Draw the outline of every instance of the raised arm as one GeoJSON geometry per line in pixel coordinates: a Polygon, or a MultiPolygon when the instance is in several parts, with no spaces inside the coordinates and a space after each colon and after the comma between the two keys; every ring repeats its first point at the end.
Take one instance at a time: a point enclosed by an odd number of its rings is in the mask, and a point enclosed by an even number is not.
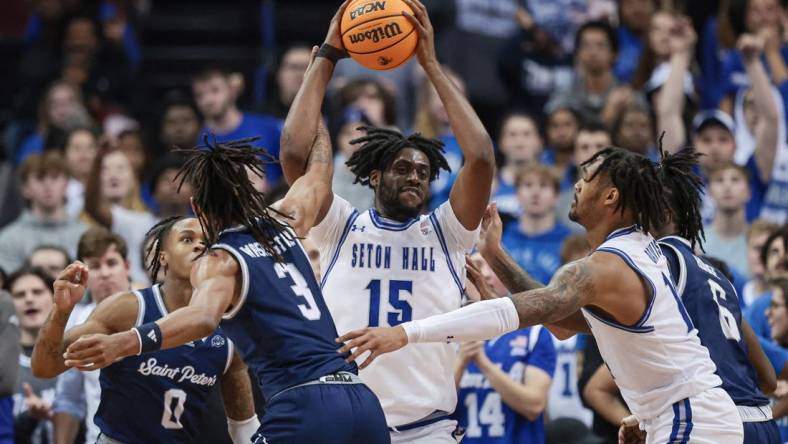
{"type": "Polygon", "coordinates": [[[67,348],[65,356],[67,366],[85,370],[92,370],[105,367],[124,357],[136,355],[141,352],[172,348],[207,336],[215,330],[224,314],[238,296],[240,273],[239,265],[230,254],[222,250],[213,250],[198,260],[191,270],[191,281],[194,291],[189,305],[176,310],[158,320],[133,329],[110,335],[98,334],[82,336],[67,348]]]}
{"type": "Polygon", "coordinates": [[[683,118],[685,99],[684,85],[686,76],[688,74],[697,37],[688,18],[684,17],[678,17],[670,37],[670,72],[667,79],[660,92],[655,105],[655,109],[657,121],[657,134],[665,134],[663,142],[664,149],[670,152],[677,152],[686,142],[687,136],[683,118]]]}
{"type": "MultiPolygon", "coordinates": [[[[334,68],[334,63],[326,57],[316,57],[317,52],[313,47],[312,60],[305,73],[303,81],[286,117],[280,140],[280,162],[288,185],[292,185],[297,179],[305,174],[310,153],[318,128],[318,122],[322,120],[321,109],[327,86],[333,74],[334,68]]],[[[324,43],[340,50],[344,50],[339,28],[341,16],[350,0],[346,0],[338,9],[331,21],[327,35],[324,43]]]]}
{"type": "MultiPolygon", "coordinates": [[[[506,288],[513,294],[542,288],[545,286],[525,272],[503,248],[501,243],[502,229],[502,223],[495,203],[491,203],[487,208],[483,217],[478,245],[479,251],[506,288]]],[[[565,339],[572,336],[577,332],[591,333],[581,313],[577,311],[566,318],[554,323],[546,323],[545,325],[558,339],[565,339]]]]}
{"type": "Polygon", "coordinates": [[[780,118],[771,82],[768,77],[760,57],[764,46],[763,39],[757,36],[746,34],[739,39],[737,46],[741,52],[754,97],[754,103],[758,117],[756,126],[753,130],[756,140],[755,159],[762,181],[770,180],[776,154],[778,139],[778,127],[780,118]]]}
{"type": "MultiPolygon", "coordinates": [[[[65,327],[74,307],[83,297],[88,277],[88,269],[83,263],[76,261],[71,264],[60,273],[54,284],[54,306],[47,321],[41,329],[34,348],[31,359],[31,368],[33,375],[39,378],[52,378],[62,373],[68,369],[64,362],[63,354],[67,347],[81,335],[101,333],[106,334],[118,331],[118,324],[124,322],[123,313],[129,301],[119,296],[110,297],[96,308],[85,323],[76,326],[65,332],[65,327]]],[[[130,295],[132,302],[136,308],[136,298],[130,295]]],[[[119,328],[131,328],[130,324],[119,328]]],[[[131,310],[136,318],[136,309],[131,310]]]]}
{"type": "Polygon", "coordinates": [[[450,125],[463,154],[464,163],[460,170],[450,193],[450,203],[458,219],[466,229],[473,230],[478,227],[489,199],[495,166],[492,142],[482,123],[464,95],[443,71],[436,57],[434,45],[434,32],[425,7],[419,0],[403,0],[414,10],[414,16],[406,14],[419,32],[419,41],[417,49],[417,57],[427,77],[435,88],[447,113],[450,125]]]}
{"type": "Polygon", "coordinates": [[[252,437],[256,432],[259,425],[259,421],[255,413],[252,392],[252,386],[247,368],[238,352],[234,352],[230,366],[222,377],[221,382],[221,387],[230,436],[235,444],[252,442],[252,437]]]}
{"type": "Polygon", "coordinates": [[[333,201],[333,194],[331,190],[331,180],[333,165],[332,160],[330,139],[327,130],[322,121],[319,121],[316,136],[310,153],[305,174],[294,181],[285,197],[271,206],[289,217],[288,222],[300,237],[306,237],[310,229],[322,221],[330,208],[333,201]]]}

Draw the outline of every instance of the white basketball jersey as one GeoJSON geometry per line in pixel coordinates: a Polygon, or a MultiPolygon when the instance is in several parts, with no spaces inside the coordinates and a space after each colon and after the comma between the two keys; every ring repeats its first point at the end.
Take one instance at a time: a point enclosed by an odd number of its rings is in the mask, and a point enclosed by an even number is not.
{"type": "MultiPolygon", "coordinates": [[[[340,335],[350,330],[371,326],[390,326],[447,312],[460,308],[465,279],[464,256],[473,248],[479,231],[468,231],[460,224],[448,201],[431,213],[404,223],[399,223],[384,219],[373,209],[360,213],[341,197],[334,195],[333,203],[324,220],[311,231],[310,236],[320,250],[321,282],[324,298],[340,335]]],[[[453,375],[456,353],[451,344],[413,344],[396,352],[382,356],[361,373],[361,377],[380,399],[389,426],[404,425],[421,419],[437,410],[453,412],[457,401],[453,375]]]]}
{"type": "Polygon", "coordinates": [[[548,415],[550,419],[564,418],[568,417],[577,419],[590,427],[592,423],[593,413],[583,406],[578,389],[578,375],[577,356],[579,351],[577,347],[578,336],[576,335],[565,340],[559,340],[553,336],[553,341],[556,351],[556,366],[550,390],[548,404],[548,415]]]}
{"type": "Polygon", "coordinates": [[[722,384],[720,378],[715,374],[716,368],[706,348],[702,346],[692,323],[670,279],[666,260],[655,240],[648,234],[633,227],[615,230],[597,250],[617,255],[645,281],[650,289],[650,301],[641,319],[635,325],[625,326],[594,312],[592,308],[583,308],[582,311],[596,339],[599,349],[632,413],[642,420],[653,418],[678,401],[722,384]]]}

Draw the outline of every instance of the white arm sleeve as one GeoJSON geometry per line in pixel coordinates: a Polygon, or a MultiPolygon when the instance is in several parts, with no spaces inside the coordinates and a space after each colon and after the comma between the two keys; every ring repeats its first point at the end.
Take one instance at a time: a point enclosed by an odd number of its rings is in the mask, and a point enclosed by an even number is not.
{"type": "Polygon", "coordinates": [[[227,419],[229,434],[234,444],[242,444],[251,443],[253,435],[255,434],[260,425],[259,420],[256,415],[241,421],[236,421],[228,417],[227,419]]]}
{"type": "Polygon", "coordinates": [[[519,317],[516,309],[511,299],[506,297],[478,302],[466,306],[454,311],[414,321],[403,323],[402,326],[407,334],[409,343],[430,342],[463,342],[490,339],[515,330],[519,327],[519,317]]]}

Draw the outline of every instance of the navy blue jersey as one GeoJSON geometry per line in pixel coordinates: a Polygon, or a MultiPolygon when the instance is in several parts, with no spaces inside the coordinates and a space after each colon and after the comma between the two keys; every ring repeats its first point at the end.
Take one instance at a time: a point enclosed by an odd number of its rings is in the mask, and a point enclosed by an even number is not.
{"type": "MultiPolygon", "coordinates": [[[[169,349],[127,358],[100,370],[101,399],[94,421],[104,435],[127,444],[144,443],[189,443],[194,441],[210,393],[231,362],[234,347],[220,329],[213,334],[200,340],[169,349]]],[[[155,321],[168,315],[158,285],[150,288],[135,291],[139,304],[139,312],[136,325],[155,321]]]]}
{"type": "Polygon", "coordinates": [[[337,331],[311,267],[308,257],[300,243],[285,233],[268,226],[282,261],[272,258],[244,227],[222,231],[217,243],[211,248],[227,250],[238,261],[242,275],[242,285],[239,302],[224,315],[222,326],[258,379],[263,397],[267,399],[284,389],[340,371],[358,372],[355,364],[346,363],[345,356],[336,353],[339,346],[335,341],[337,331]]]}
{"type": "Polygon", "coordinates": [[[668,261],[670,271],[688,313],[697,329],[701,342],[709,351],[711,357],[717,367],[717,373],[723,382],[722,387],[730,396],[735,404],[745,406],[759,406],[768,405],[769,401],[758,388],[754,369],[749,361],[747,347],[741,332],[742,315],[735,289],[728,279],[718,270],[694,254],[688,241],[677,236],[669,236],[658,241],[668,261]]]}

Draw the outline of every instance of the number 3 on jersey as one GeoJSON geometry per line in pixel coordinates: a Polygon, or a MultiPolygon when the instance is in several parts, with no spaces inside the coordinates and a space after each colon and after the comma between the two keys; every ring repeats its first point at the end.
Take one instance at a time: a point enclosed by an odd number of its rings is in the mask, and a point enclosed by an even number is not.
{"type": "Polygon", "coordinates": [[[281,263],[277,262],[274,266],[275,272],[280,279],[286,279],[289,277],[293,284],[289,286],[299,299],[303,298],[303,303],[298,304],[298,307],[304,317],[309,320],[319,320],[321,316],[320,310],[316,302],[307,282],[301,273],[295,265],[291,263],[281,263]]]}
{"type": "MultiPolygon", "coordinates": [[[[405,293],[412,295],[413,281],[390,280],[389,283],[388,303],[394,311],[386,311],[386,316],[385,320],[389,326],[395,326],[408,321],[412,320],[412,306],[404,299],[405,293]]],[[[369,327],[375,327],[379,326],[379,318],[381,314],[381,280],[376,279],[371,281],[366,288],[370,293],[369,327]]]]}

